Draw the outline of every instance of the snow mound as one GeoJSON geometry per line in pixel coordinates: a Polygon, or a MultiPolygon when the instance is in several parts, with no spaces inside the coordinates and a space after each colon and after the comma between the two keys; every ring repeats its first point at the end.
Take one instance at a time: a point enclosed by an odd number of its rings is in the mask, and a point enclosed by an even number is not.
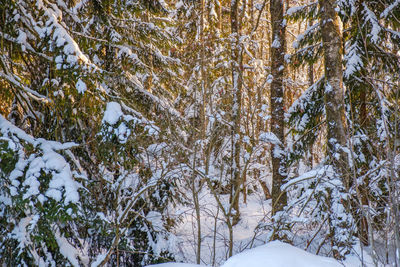
{"type": "Polygon", "coordinates": [[[274,241],[269,243],[241,253],[234,256],[227,260],[227,262],[221,267],[268,267],[323,267],[343,267],[340,263],[333,259],[325,257],[317,256],[285,243],[278,241],[274,241]]]}
{"type": "Polygon", "coordinates": [[[162,263],[164,264],[150,265],[146,267],[200,267],[204,265],[201,265],[191,264],[181,263],[162,263]]]}
{"type": "MultiPolygon", "coordinates": [[[[339,262],[332,258],[324,257],[315,255],[293,246],[279,241],[273,241],[266,244],[240,253],[228,259],[221,267],[344,267],[339,262]]],[[[166,263],[162,264],[146,266],[149,267],[201,267],[202,265],[179,263],[166,263]]]]}

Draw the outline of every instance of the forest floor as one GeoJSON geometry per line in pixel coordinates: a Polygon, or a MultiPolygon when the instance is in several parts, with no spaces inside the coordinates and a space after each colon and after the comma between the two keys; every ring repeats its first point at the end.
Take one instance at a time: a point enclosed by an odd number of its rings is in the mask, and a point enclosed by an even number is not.
{"type": "MultiPolygon", "coordinates": [[[[339,262],[332,258],[315,255],[293,246],[279,241],[273,241],[266,244],[240,253],[228,259],[221,267],[267,267],[314,267],[370,267],[375,266],[370,257],[366,257],[362,263],[359,258],[352,256],[348,257],[345,261],[339,262]]],[[[154,265],[150,267],[194,267],[205,266],[201,265],[182,263],[168,263],[164,264],[154,265]]]]}
{"type": "MultiPolygon", "coordinates": [[[[375,266],[368,253],[365,249],[361,261],[360,249],[356,249],[352,255],[342,262],[335,261],[334,259],[315,255],[313,249],[309,247],[309,252],[302,250],[305,246],[301,239],[296,242],[295,246],[276,241],[265,244],[269,240],[268,231],[259,226],[264,222],[270,221],[271,209],[271,200],[264,200],[263,194],[255,192],[249,195],[246,204],[242,204],[240,208],[241,214],[241,220],[233,229],[234,242],[233,255],[230,259],[228,255],[229,239],[229,232],[223,214],[214,197],[210,192],[203,190],[200,195],[199,201],[201,205],[201,264],[207,266],[238,267],[246,266],[251,267],[285,267],[289,266],[304,267],[322,267],[337,266],[356,267],[361,266],[369,267],[375,266]]],[[[182,222],[175,234],[178,239],[178,244],[176,248],[176,261],[181,262],[186,262],[186,264],[179,263],[157,265],[157,267],[192,267],[196,259],[197,239],[197,223],[195,209],[186,207],[176,208],[176,214],[181,216],[182,222]]],[[[228,196],[221,195],[221,203],[228,203],[228,196]]]]}

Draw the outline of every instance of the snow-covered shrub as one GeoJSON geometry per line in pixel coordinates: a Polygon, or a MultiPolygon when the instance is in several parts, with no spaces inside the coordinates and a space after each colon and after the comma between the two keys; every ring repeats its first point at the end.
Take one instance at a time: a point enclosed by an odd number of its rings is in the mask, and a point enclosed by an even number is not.
{"type": "Polygon", "coordinates": [[[172,186],[176,178],[170,171],[167,158],[168,148],[161,140],[158,127],[153,123],[141,117],[124,114],[120,104],[111,101],[106,107],[100,129],[97,138],[99,145],[96,157],[101,160],[98,172],[90,187],[93,206],[91,212],[94,212],[98,223],[95,227],[90,227],[89,231],[95,250],[92,251],[93,255],[100,254],[98,264],[102,261],[102,257],[109,257],[109,264],[114,265],[117,261],[121,264],[138,264],[142,265],[172,260],[174,256],[168,251],[174,244],[174,238],[169,231],[174,224],[173,220],[169,218],[167,210],[174,194],[172,186]]]}
{"type": "Polygon", "coordinates": [[[325,165],[305,173],[287,182],[282,189],[289,191],[288,200],[288,204],[283,211],[275,215],[274,220],[279,226],[267,224],[262,226],[268,229],[277,231],[279,236],[297,245],[303,246],[311,251],[318,254],[333,256],[337,258],[341,258],[350,253],[356,241],[357,226],[354,221],[350,208],[351,194],[346,192],[341,180],[335,173],[331,165],[325,165]]]}
{"type": "Polygon", "coordinates": [[[32,137],[10,123],[4,117],[0,116],[0,200],[0,220],[1,228],[0,249],[1,261],[9,265],[19,264],[24,265],[43,265],[54,266],[58,264],[79,266],[79,262],[87,261],[80,239],[78,222],[82,219],[80,195],[83,188],[78,181],[79,174],[74,172],[66,158],[64,153],[76,145],[72,143],[60,143],[32,137]]]}

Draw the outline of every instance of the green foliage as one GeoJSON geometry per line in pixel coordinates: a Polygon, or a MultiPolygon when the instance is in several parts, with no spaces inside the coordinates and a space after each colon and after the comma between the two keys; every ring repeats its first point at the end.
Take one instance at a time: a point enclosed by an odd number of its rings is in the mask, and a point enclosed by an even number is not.
{"type": "MultiPolygon", "coordinates": [[[[398,97],[389,97],[396,95],[400,65],[396,54],[400,43],[398,27],[399,4],[395,1],[354,1],[340,0],[336,9],[341,19],[343,27],[343,49],[344,57],[342,63],[344,67],[343,78],[346,94],[345,99],[349,149],[348,154],[352,163],[351,178],[351,195],[345,198],[345,213],[350,214],[359,221],[365,219],[365,212],[359,207],[359,203],[377,208],[367,216],[375,217],[377,221],[389,218],[383,207],[388,197],[388,185],[385,181],[388,177],[390,166],[385,163],[390,155],[384,152],[394,144],[394,134],[398,126],[394,124],[398,97]]],[[[317,136],[321,134],[322,125],[324,121],[323,94],[322,88],[318,89],[315,85],[305,91],[289,110],[287,119],[293,141],[290,157],[291,162],[300,159],[315,142],[317,136]]],[[[322,52],[322,46],[320,42],[320,28],[314,17],[318,18],[320,11],[317,1],[312,4],[301,7],[291,8],[288,12],[287,19],[297,21],[305,21],[310,25],[306,31],[298,37],[294,47],[296,51],[291,57],[291,63],[297,68],[305,63],[314,64],[322,52]]],[[[340,247],[352,246],[342,242],[337,232],[347,227],[345,223],[340,223],[342,218],[328,218],[333,240],[340,247]],[[337,222],[336,226],[331,224],[337,222]]],[[[330,203],[331,207],[325,205],[325,211],[330,209],[340,201],[333,196],[326,197],[313,193],[317,199],[322,199],[322,203],[330,203]]],[[[304,189],[300,194],[307,194],[307,190],[316,190],[312,183],[308,189],[304,189]]],[[[359,234],[364,230],[362,224],[357,223],[359,234]]],[[[318,206],[320,211],[324,212],[324,208],[318,206]]],[[[332,192],[324,189],[323,193],[332,192]]],[[[327,159],[332,156],[327,154],[327,159]]],[[[343,189],[337,192],[343,193],[343,189]]]]}
{"type": "Polygon", "coordinates": [[[315,1],[308,4],[301,6],[293,7],[288,10],[286,15],[287,19],[295,21],[310,20],[315,20],[319,19],[320,14],[319,11],[318,1],[315,1]]]}
{"type": "Polygon", "coordinates": [[[7,177],[15,167],[15,163],[16,164],[18,160],[18,156],[16,152],[12,150],[9,146],[9,143],[5,140],[1,140],[0,138],[0,169],[2,173],[2,176],[7,177]]]}
{"type": "Polygon", "coordinates": [[[305,153],[314,143],[316,139],[320,134],[324,120],[324,102],[323,98],[324,90],[324,78],[322,78],[305,91],[292,105],[287,114],[287,123],[289,126],[289,132],[293,139],[293,141],[288,158],[290,164],[304,157],[305,153]]]}
{"type": "MultiPolygon", "coordinates": [[[[2,200],[0,206],[0,223],[2,230],[0,241],[2,249],[0,253],[3,264],[28,264],[35,265],[41,262],[48,264],[53,260],[68,267],[69,262],[60,251],[60,244],[57,240],[64,236],[68,238],[74,238],[73,226],[69,225],[79,217],[79,204],[72,201],[57,201],[49,193],[50,186],[54,186],[54,174],[60,170],[50,168],[40,164],[41,160],[44,155],[40,148],[34,148],[31,144],[25,145],[14,136],[12,141],[5,134],[1,142],[0,159],[0,196],[2,200]]],[[[69,190],[65,187],[64,198],[69,190]]]]}

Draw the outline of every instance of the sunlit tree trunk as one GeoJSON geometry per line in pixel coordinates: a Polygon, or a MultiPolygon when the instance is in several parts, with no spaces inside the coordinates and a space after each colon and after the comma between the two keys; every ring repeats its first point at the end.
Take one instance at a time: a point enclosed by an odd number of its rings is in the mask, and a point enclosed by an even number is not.
{"type": "Polygon", "coordinates": [[[287,198],[286,193],[281,191],[281,187],[287,177],[286,162],[286,158],[284,150],[284,88],[283,81],[285,69],[285,64],[284,60],[286,43],[285,34],[285,30],[286,26],[284,20],[284,7],[283,0],[270,0],[270,9],[272,28],[271,62],[271,73],[272,77],[270,97],[271,121],[271,131],[278,139],[280,143],[272,144],[271,152],[272,162],[272,201],[273,205],[272,210],[272,214],[275,215],[278,211],[282,210],[287,203],[287,198]]]}
{"type": "MultiPolygon", "coordinates": [[[[340,23],[338,15],[335,10],[336,6],[336,0],[320,0],[319,3],[321,11],[321,16],[320,21],[324,55],[325,90],[324,99],[327,128],[327,149],[328,157],[335,173],[341,179],[346,191],[350,190],[350,172],[347,155],[343,149],[346,145],[346,130],[345,107],[344,96],[342,58],[343,55],[340,23]]],[[[337,226],[334,226],[333,220],[330,215],[328,221],[330,229],[329,235],[333,249],[333,256],[340,259],[342,256],[336,247],[340,245],[336,239],[335,234],[337,226]]],[[[346,203],[347,209],[349,209],[349,203],[346,203]]],[[[328,209],[332,208],[330,203],[328,209]]]]}
{"type": "Polygon", "coordinates": [[[239,201],[240,189],[242,182],[241,182],[240,159],[241,135],[240,129],[241,117],[242,86],[243,82],[242,72],[243,68],[242,63],[242,58],[240,42],[240,31],[239,4],[240,0],[231,0],[231,10],[230,14],[232,42],[231,44],[232,72],[233,101],[232,106],[232,132],[231,130],[232,138],[232,186],[231,201],[234,212],[233,220],[233,224],[237,223],[240,217],[239,208],[239,201]]]}
{"type": "MultiPolygon", "coordinates": [[[[314,65],[313,63],[309,63],[309,64],[307,67],[308,85],[310,88],[314,83],[314,65]]],[[[310,169],[314,168],[313,167],[313,146],[311,145],[308,151],[307,160],[307,164],[308,164],[310,169]]],[[[312,23],[309,25],[312,26],[312,23]]]]}
{"type": "Polygon", "coordinates": [[[345,109],[344,96],[342,60],[343,55],[341,33],[338,14],[335,10],[336,4],[336,0],[320,0],[321,16],[322,36],[324,55],[325,81],[325,93],[324,98],[327,124],[328,154],[331,158],[336,172],[342,177],[345,188],[349,189],[350,185],[348,162],[347,157],[342,149],[337,148],[346,146],[346,128],[345,109]]]}
{"type": "Polygon", "coordinates": [[[206,105],[207,100],[206,96],[207,96],[206,90],[207,85],[206,80],[207,82],[205,63],[205,37],[204,39],[205,15],[206,10],[205,7],[205,0],[201,0],[201,10],[200,29],[200,33],[201,51],[200,55],[201,67],[201,87],[202,101],[200,111],[200,118],[201,122],[200,129],[200,138],[203,139],[205,138],[207,121],[206,114],[206,105]]]}

